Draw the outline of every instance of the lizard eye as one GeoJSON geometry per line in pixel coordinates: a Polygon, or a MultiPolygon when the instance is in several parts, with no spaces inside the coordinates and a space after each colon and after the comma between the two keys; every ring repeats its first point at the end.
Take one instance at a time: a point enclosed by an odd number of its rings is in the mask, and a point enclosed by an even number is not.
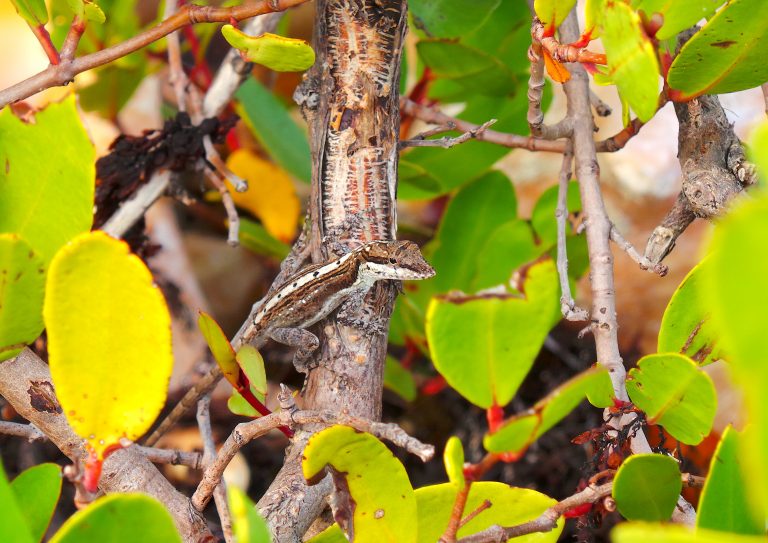
{"type": "Polygon", "coordinates": [[[389,257],[389,263],[394,264],[396,264],[396,259],[391,257],[390,259],[389,257]]]}

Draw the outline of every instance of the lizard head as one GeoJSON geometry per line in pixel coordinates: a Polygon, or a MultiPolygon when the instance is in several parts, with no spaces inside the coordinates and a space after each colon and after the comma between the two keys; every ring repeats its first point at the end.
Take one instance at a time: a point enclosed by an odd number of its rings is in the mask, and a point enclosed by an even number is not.
{"type": "Polygon", "coordinates": [[[423,257],[417,245],[410,241],[374,241],[363,246],[360,251],[361,259],[359,272],[367,275],[376,280],[382,279],[403,280],[417,280],[430,278],[435,275],[435,271],[423,257]]]}

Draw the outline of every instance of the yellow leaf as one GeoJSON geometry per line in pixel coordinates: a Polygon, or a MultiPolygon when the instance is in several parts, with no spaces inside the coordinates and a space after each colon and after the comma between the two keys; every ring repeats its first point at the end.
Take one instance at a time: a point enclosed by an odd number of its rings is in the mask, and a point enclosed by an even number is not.
{"type": "Polygon", "coordinates": [[[246,149],[239,149],[230,155],[226,164],[237,176],[247,179],[249,187],[247,191],[238,194],[228,182],[228,187],[237,206],[247,210],[260,219],[268,232],[280,241],[290,242],[295,236],[300,210],[300,204],[290,177],[284,170],[246,149]]]}
{"type": "Polygon", "coordinates": [[[130,252],[128,245],[101,232],[90,232],[77,236],[54,256],[48,273],[43,314],[48,333],[49,364],[57,396],[69,422],[77,434],[86,439],[96,457],[102,458],[106,449],[117,444],[122,436],[135,441],[151,426],[164,404],[173,364],[171,347],[170,316],[162,294],[152,282],[152,275],[142,261],[130,252]]]}

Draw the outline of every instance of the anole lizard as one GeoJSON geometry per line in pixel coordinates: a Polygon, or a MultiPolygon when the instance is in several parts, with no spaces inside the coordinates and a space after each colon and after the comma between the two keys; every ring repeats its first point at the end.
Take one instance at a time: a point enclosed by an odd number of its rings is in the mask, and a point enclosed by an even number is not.
{"type": "Polygon", "coordinates": [[[395,280],[417,280],[431,278],[435,272],[422,256],[417,245],[409,241],[373,241],[333,261],[304,268],[277,288],[262,304],[249,322],[242,328],[242,344],[252,343],[259,347],[269,338],[281,343],[298,348],[293,361],[299,371],[305,371],[304,362],[319,345],[319,339],[306,329],[327,316],[340,306],[340,312],[349,313],[361,305],[366,294],[376,281],[384,279],[395,280]]]}
{"type": "MultiPolygon", "coordinates": [[[[408,241],[374,241],[361,246],[335,260],[303,268],[287,280],[267,297],[240,330],[233,343],[241,345],[252,343],[258,348],[262,348],[268,338],[297,348],[294,363],[299,371],[306,371],[305,362],[319,344],[318,338],[306,329],[324,318],[341,306],[342,312],[348,312],[361,305],[366,294],[376,281],[384,279],[393,280],[417,280],[431,278],[436,272],[424,259],[415,243],[408,241]]],[[[192,387],[144,444],[151,445],[190,407],[216,384],[222,375],[220,368],[216,365],[192,387]]]]}

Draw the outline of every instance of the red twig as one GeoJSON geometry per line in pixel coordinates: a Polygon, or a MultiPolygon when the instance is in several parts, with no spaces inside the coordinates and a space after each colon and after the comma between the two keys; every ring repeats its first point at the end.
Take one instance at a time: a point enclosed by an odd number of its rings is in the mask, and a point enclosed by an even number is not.
{"type": "Polygon", "coordinates": [[[60,61],[59,53],[58,51],[52,42],[49,34],[44,25],[30,26],[30,28],[42,47],[52,66],[59,65],[60,61]]]}

